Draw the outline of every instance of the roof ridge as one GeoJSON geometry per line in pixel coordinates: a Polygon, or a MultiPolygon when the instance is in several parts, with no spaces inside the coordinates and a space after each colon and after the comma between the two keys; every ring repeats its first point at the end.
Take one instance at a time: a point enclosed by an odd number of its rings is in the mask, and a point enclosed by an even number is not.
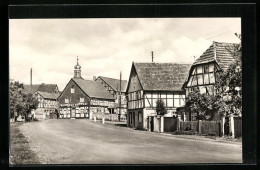
{"type": "MultiPolygon", "coordinates": [[[[98,77],[111,79],[118,80],[121,80],[115,78],[108,77],[102,76],[98,76],[98,77]]],[[[122,80],[120,81],[128,81],[126,80],[122,80]]]]}
{"type": "Polygon", "coordinates": [[[221,42],[213,41],[212,45],[213,44],[216,43],[229,44],[240,44],[238,43],[225,42],[221,42]]]}
{"type": "Polygon", "coordinates": [[[158,62],[151,62],[153,63],[149,62],[137,62],[133,64],[191,64],[193,63],[183,62],[164,62],[166,63],[158,62]]]}

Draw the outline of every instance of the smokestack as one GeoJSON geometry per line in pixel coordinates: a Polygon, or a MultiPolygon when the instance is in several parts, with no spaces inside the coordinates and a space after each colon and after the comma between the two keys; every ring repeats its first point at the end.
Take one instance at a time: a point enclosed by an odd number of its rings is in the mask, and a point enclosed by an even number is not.
{"type": "Polygon", "coordinates": [[[32,67],[30,70],[30,86],[32,92],[32,67]]]}
{"type": "Polygon", "coordinates": [[[93,81],[97,80],[96,79],[96,76],[93,76],[93,81]]]}
{"type": "Polygon", "coordinates": [[[152,56],[152,61],[153,63],[154,56],[153,55],[153,51],[151,52],[152,56]]]}

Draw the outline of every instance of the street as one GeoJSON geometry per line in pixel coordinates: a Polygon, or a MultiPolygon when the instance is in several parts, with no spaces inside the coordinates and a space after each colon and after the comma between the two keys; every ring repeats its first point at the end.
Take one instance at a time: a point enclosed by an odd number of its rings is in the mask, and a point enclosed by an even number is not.
{"type": "Polygon", "coordinates": [[[24,123],[20,128],[21,131],[26,138],[28,138],[30,146],[35,153],[39,156],[41,163],[54,164],[166,164],[189,163],[242,163],[242,145],[238,143],[228,143],[216,142],[213,140],[199,140],[177,137],[179,136],[165,135],[142,131],[135,130],[124,127],[118,127],[111,125],[106,125],[86,119],[52,119],[44,121],[28,123],[24,123]]]}

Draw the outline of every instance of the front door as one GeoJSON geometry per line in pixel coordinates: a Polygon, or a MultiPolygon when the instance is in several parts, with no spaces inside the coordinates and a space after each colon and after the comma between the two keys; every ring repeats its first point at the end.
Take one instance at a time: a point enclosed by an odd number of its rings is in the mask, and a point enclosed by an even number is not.
{"type": "Polygon", "coordinates": [[[71,108],[71,118],[75,118],[75,108],[71,108]]]}
{"type": "Polygon", "coordinates": [[[152,115],[151,120],[150,124],[151,123],[150,125],[151,127],[151,132],[155,131],[154,130],[154,117],[152,115]]]}
{"type": "Polygon", "coordinates": [[[135,127],[135,112],[131,113],[133,114],[133,127],[135,127]]]}

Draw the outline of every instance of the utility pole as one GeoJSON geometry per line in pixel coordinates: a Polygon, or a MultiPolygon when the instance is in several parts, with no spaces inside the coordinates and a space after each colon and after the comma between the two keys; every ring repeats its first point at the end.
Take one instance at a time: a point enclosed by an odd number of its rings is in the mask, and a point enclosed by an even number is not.
{"type": "Polygon", "coordinates": [[[119,122],[121,118],[121,70],[120,72],[120,81],[119,86],[120,84],[119,91],[119,122]]]}
{"type": "Polygon", "coordinates": [[[32,93],[32,67],[30,70],[30,89],[32,93]]]}
{"type": "Polygon", "coordinates": [[[153,63],[154,56],[153,55],[153,51],[151,52],[152,56],[152,61],[153,63]]]}

